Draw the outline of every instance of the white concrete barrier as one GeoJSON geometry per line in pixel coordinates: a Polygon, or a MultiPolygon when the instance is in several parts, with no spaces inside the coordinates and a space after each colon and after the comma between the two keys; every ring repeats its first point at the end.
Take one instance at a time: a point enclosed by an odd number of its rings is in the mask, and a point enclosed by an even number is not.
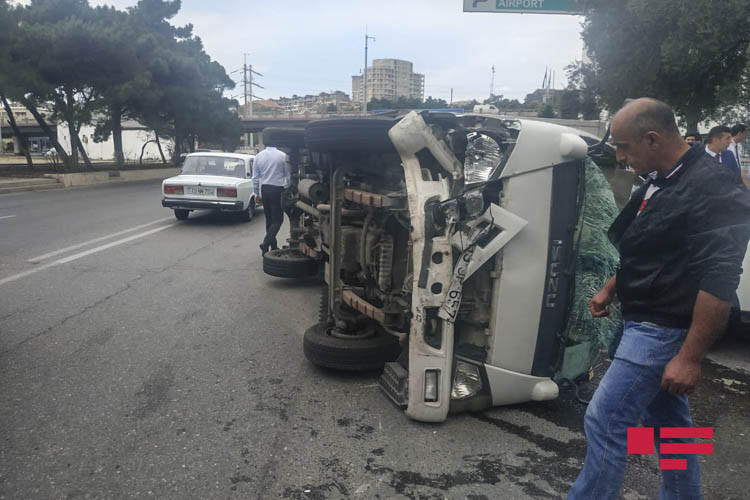
{"type": "Polygon", "coordinates": [[[164,179],[179,174],[179,168],[162,168],[160,169],[128,170],[117,170],[107,171],[54,174],[45,174],[46,177],[56,179],[58,183],[62,184],[66,187],[82,186],[100,184],[111,182],[134,181],[154,179],[164,179]]]}

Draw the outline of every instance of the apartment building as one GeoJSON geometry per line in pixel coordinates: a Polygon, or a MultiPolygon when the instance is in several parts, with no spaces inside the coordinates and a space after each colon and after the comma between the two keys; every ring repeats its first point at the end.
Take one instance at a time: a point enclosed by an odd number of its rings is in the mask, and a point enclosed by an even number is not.
{"type": "MultiPolygon", "coordinates": [[[[424,99],[424,74],[414,73],[412,62],[398,59],[375,59],[372,63],[372,67],[368,67],[367,74],[367,100],[378,99],[396,100],[400,97],[424,99]]],[[[361,103],[364,99],[362,82],[364,75],[353,75],[352,80],[352,97],[353,101],[361,103]]]]}

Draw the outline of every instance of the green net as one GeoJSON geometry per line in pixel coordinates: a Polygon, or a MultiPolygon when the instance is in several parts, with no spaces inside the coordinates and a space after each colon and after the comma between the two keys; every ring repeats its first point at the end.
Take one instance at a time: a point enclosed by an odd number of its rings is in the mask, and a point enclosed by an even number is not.
{"type": "Polygon", "coordinates": [[[588,372],[592,363],[602,348],[610,349],[622,322],[619,306],[613,305],[609,316],[605,318],[593,318],[590,313],[588,303],[592,296],[598,292],[609,278],[615,273],[619,260],[619,254],[607,237],[607,231],[618,214],[618,210],[613,193],[607,180],[598,166],[588,158],[585,167],[585,195],[583,208],[578,225],[580,237],[579,251],[576,262],[575,285],[575,292],[564,336],[566,340],[566,348],[561,369],[556,376],[558,380],[564,378],[573,380],[588,372]]]}

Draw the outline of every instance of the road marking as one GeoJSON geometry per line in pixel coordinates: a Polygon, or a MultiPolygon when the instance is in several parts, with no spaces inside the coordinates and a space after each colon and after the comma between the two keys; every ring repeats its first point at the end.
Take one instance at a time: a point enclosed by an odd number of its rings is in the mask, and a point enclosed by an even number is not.
{"type": "Polygon", "coordinates": [[[118,236],[157,224],[172,219],[172,217],[169,217],[161,219],[144,224],[136,226],[117,232],[90,240],[54,251],[26,260],[30,263],[37,263],[48,258],[95,243],[118,236]]]}
{"type": "Polygon", "coordinates": [[[98,252],[156,233],[175,226],[178,222],[170,224],[137,234],[118,240],[54,261],[33,269],[28,270],[8,277],[0,280],[0,286],[52,267],[68,263],[98,252]]]}
{"type": "Polygon", "coordinates": [[[17,216],[18,215],[9,215],[7,216],[0,216],[0,219],[4,219],[13,218],[17,216]]]}

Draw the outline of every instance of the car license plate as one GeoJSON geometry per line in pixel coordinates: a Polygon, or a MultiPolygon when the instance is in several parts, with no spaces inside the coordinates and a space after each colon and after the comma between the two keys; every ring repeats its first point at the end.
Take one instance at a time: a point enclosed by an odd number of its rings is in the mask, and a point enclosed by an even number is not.
{"type": "Polygon", "coordinates": [[[186,194],[192,195],[215,196],[216,194],[216,188],[212,187],[194,186],[186,186],[185,191],[186,194]]]}

